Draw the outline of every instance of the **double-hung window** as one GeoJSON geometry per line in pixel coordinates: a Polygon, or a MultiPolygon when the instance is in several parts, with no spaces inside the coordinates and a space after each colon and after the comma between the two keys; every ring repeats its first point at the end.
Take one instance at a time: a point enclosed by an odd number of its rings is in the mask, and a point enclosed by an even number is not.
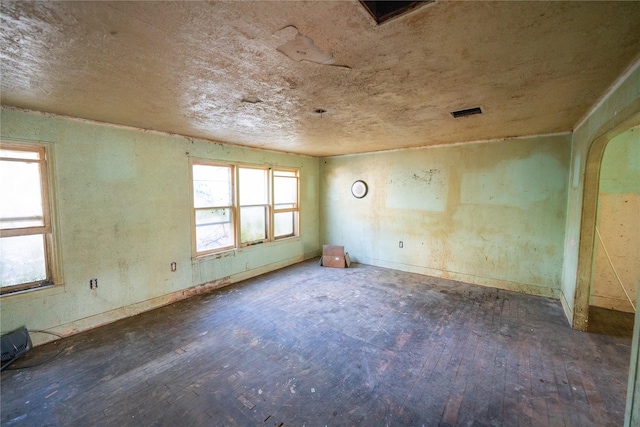
{"type": "Polygon", "coordinates": [[[53,284],[53,242],[51,226],[47,165],[47,153],[45,147],[32,145],[0,143],[0,292],[4,294],[53,284]]]}
{"type": "Polygon", "coordinates": [[[258,166],[218,164],[203,160],[193,160],[193,166],[194,238],[194,252],[197,256],[262,243],[267,243],[275,240],[299,235],[299,172],[295,170],[275,169],[258,166]]]}
{"type": "Polygon", "coordinates": [[[208,253],[236,247],[235,229],[234,182],[234,167],[229,165],[201,164],[193,163],[193,190],[195,225],[195,243],[196,253],[208,253]]]}
{"type": "Polygon", "coordinates": [[[298,235],[298,173],[295,171],[281,170],[273,170],[273,177],[274,237],[276,239],[298,235]]]}
{"type": "Polygon", "coordinates": [[[239,167],[239,184],[240,226],[240,245],[267,241],[269,237],[270,210],[269,199],[268,169],[258,168],[239,167]]]}

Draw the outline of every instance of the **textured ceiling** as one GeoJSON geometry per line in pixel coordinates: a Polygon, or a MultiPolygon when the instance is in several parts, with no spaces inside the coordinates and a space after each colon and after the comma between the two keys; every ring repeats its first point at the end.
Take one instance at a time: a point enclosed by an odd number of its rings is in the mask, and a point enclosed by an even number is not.
{"type": "Polygon", "coordinates": [[[640,2],[437,2],[378,26],[358,1],[204,2],[14,2],[1,0],[1,101],[4,105],[275,150],[322,156],[570,131],[640,53],[640,2]],[[481,105],[485,114],[453,120],[450,111],[481,105]],[[282,46],[294,47],[291,57],[284,54],[282,46]]]}

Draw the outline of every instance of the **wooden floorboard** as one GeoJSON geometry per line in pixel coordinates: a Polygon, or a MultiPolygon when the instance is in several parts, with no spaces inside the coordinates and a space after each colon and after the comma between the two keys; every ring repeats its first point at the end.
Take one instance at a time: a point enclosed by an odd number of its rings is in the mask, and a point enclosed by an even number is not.
{"type": "MultiPolygon", "coordinates": [[[[630,353],[629,324],[617,319],[589,334],[571,330],[556,300],[357,264],[348,269],[322,268],[312,260],[33,349],[1,374],[0,421],[6,426],[294,426],[613,426],[622,424],[630,353]],[[47,359],[65,346],[64,351],[52,361],[28,368],[20,368],[47,359]]],[[[607,312],[599,311],[597,319],[607,320],[607,312]]]]}

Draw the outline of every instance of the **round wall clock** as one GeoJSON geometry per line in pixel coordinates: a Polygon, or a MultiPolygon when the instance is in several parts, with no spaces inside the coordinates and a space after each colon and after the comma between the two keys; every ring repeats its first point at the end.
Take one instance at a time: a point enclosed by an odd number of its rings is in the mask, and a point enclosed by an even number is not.
{"type": "Polygon", "coordinates": [[[358,198],[362,198],[367,194],[368,190],[367,184],[363,181],[361,180],[357,180],[352,184],[351,191],[354,197],[358,198]]]}

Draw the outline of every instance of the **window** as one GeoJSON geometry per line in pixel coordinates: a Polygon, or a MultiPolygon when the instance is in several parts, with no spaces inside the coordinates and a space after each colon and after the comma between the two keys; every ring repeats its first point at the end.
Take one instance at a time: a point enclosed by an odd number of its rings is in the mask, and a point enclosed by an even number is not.
{"type": "Polygon", "coordinates": [[[264,167],[250,166],[223,165],[195,160],[193,164],[194,236],[195,255],[202,255],[299,235],[298,170],[273,170],[264,167]]]}
{"type": "Polygon", "coordinates": [[[274,178],[273,190],[274,198],[274,237],[277,239],[297,235],[298,213],[298,174],[294,171],[288,171],[276,170],[273,172],[274,178]]]}
{"type": "Polygon", "coordinates": [[[239,192],[241,244],[263,242],[267,240],[269,236],[268,230],[269,224],[269,208],[268,173],[268,169],[263,169],[239,167],[239,192]]]}
{"type": "Polygon", "coordinates": [[[53,284],[52,269],[52,259],[53,249],[51,227],[46,152],[44,147],[36,146],[0,143],[0,292],[4,294],[53,284]]]}
{"type": "Polygon", "coordinates": [[[224,166],[200,164],[193,164],[193,189],[195,220],[195,241],[197,253],[206,253],[235,247],[233,180],[233,168],[229,166],[224,166]]]}

